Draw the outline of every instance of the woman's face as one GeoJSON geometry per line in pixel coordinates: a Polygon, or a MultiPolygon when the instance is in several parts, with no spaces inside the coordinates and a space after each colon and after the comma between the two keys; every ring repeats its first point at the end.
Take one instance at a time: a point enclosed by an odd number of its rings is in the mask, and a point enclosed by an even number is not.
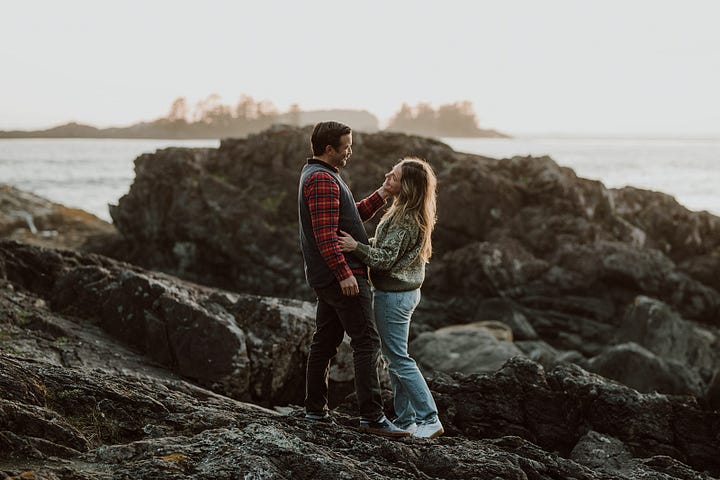
{"type": "Polygon", "coordinates": [[[401,192],[401,186],[402,168],[400,164],[398,164],[389,172],[385,176],[385,180],[383,186],[391,195],[396,196],[401,192]]]}

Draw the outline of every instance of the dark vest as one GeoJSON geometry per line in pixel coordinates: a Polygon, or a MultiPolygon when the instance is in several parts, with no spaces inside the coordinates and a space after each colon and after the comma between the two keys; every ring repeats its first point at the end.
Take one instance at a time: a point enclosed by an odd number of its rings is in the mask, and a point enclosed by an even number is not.
{"type": "MultiPolygon", "coordinates": [[[[339,174],[325,164],[312,162],[305,165],[302,170],[299,183],[298,199],[299,233],[301,247],[304,259],[306,279],[312,288],[323,288],[329,286],[337,279],[326,263],[319,250],[313,233],[310,213],[307,201],[303,194],[303,187],[309,176],[318,171],[322,171],[331,175],[339,187],[340,195],[339,229],[348,233],[356,240],[365,244],[369,243],[367,235],[353,196],[349,188],[341,178],[339,174]]],[[[344,253],[345,259],[351,269],[364,269],[365,265],[351,253],[344,253]]]]}

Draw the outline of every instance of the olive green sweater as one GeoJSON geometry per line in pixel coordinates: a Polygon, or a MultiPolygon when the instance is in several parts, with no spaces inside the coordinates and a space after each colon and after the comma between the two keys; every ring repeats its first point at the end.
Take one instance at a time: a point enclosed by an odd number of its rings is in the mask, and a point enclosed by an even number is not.
{"type": "Polygon", "coordinates": [[[376,289],[384,291],[407,291],[420,288],[424,280],[425,274],[425,263],[420,257],[422,242],[418,225],[411,217],[407,216],[399,219],[384,219],[378,224],[375,237],[370,240],[370,246],[359,242],[354,253],[361,261],[370,267],[370,280],[376,289]]]}

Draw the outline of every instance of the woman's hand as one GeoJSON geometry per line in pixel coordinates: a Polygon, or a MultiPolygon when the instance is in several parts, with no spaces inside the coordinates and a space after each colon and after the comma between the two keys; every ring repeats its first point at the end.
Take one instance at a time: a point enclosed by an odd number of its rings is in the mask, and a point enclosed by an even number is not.
{"type": "Polygon", "coordinates": [[[357,247],[358,242],[351,236],[348,233],[341,230],[338,239],[341,252],[350,252],[354,251],[357,247]]]}

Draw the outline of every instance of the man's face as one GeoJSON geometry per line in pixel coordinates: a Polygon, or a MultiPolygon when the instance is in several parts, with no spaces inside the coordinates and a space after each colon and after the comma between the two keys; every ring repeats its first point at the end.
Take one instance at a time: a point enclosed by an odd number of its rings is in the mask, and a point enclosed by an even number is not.
{"type": "Polygon", "coordinates": [[[341,136],[338,150],[330,147],[329,154],[331,164],[336,167],[344,167],[346,164],[348,159],[352,154],[352,133],[341,136]]]}

